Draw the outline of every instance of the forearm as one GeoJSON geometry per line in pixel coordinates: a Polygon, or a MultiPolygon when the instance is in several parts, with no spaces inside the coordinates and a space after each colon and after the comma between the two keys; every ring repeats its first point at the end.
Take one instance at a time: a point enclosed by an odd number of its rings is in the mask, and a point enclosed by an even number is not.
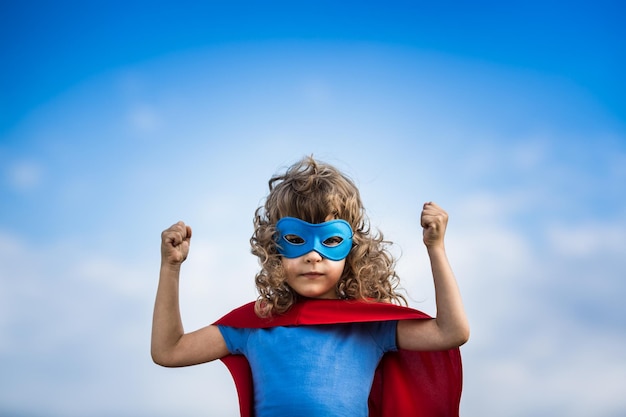
{"type": "Polygon", "coordinates": [[[437,312],[435,321],[441,333],[442,337],[449,341],[454,345],[460,345],[466,342],[469,337],[469,326],[463,305],[459,288],[446,254],[443,244],[438,246],[428,247],[428,252],[430,260],[436,295],[436,300],[437,312]]]}
{"type": "Polygon", "coordinates": [[[179,303],[179,283],[180,265],[162,264],[154,309],[152,329],[151,352],[153,360],[157,363],[162,363],[167,362],[168,357],[184,333],[180,312],[179,303]]]}

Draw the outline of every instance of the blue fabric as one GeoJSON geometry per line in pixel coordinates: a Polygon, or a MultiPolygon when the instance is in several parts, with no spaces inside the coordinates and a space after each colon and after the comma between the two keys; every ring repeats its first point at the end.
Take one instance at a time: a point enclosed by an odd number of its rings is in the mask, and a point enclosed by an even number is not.
{"type": "Polygon", "coordinates": [[[316,224],[309,223],[297,218],[289,217],[284,217],[277,222],[276,227],[279,236],[277,240],[279,253],[287,258],[296,258],[306,254],[314,250],[324,257],[336,261],[343,259],[348,255],[352,247],[353,230],[347,221],[338,219],[316,224]],[[340,243],[333,242],[329,244],[328,239],[337,237],[342,238],[340,243]],[[286,238],[290,235],[298,238],[302,242],[296,243],[286,238]]]}
{"type": "Polygon", "coordinates": [[[241,329],[223,326],[218,326],[231,354],[245,354],[252,369],[255,401],[255,416],[260,417],[294,416],[301,417],[366,417],[368,413],[368,399],[376,367],[385,351],[396,351],[396,335],[397,321],[287,327],[276,327],[265,329],[241,329]]]}

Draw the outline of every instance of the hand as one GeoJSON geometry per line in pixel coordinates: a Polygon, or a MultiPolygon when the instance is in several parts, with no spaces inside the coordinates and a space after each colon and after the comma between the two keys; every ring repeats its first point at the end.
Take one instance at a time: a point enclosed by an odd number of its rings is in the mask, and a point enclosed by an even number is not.
{"type": "Polygon", "coordinates": [[[162,238],[161,251],[162,263],[165,263],[173,265],[179,265],[186,260],[189,252],[190,242],[192,231],[191,227],[187,225],[184,222],[180,221],[163,231],[161,236],[162,238]]]}
{"type": "Polygon", "coordinates": [[[425,246],[429,247],[444,246],[444,237],[448,220],[448,214],[443,209],[433,202],[426,202],[424,205],[421,215],[421,225],[423,228],[423,239],[425,246]]]}

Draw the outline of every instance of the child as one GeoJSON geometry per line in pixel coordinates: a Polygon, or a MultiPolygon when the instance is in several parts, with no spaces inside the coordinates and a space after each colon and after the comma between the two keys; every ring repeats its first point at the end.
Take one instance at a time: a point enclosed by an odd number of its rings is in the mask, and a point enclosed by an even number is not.
{"type": "Polygon", "coordinates": [[[239,395],[242,416],[394,416],[458,416],[461,387],[461,367],[458,349],[469,338],[469,329],[456,282],[445,253],[444,238],[448,215],[435,203],[425,203],[421,216],[423,237],[430,259],[436,294],[437,317],[432,319],[420,312],[398,305],[407,303],[397,291],[398,278],[394,270],[394,260],[387,250],[382,235],[371,232],[357,189],[353,182],[335,168],[310,157],[300,161],[269,181],[270,192],[263,207],[257,209],[254,220],[255,230],[251,239],[252,251],[259,259],[261,267],[255,280],[259,295],[258,300],[233,311],[214,324],[190,333],[184,333],[179,311],[178,290],[180,266],[187,257],[192,231],[181,221],[162,232],[162,260],[153,320],[152,355],[154,361],[163,366],[185,366],[222,359],[233,375],[239,395]]]}

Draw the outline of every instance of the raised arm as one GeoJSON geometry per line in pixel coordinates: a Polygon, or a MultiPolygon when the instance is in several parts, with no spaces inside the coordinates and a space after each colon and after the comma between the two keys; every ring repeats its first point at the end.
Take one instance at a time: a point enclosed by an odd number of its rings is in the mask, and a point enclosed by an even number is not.
{"type": "Polygon", "coordinates": [[[151,347],[151,354],[154,362],[162,366],[175,367],[192,365],[210,361],[220,358],[228,354],[228,350],[219,330],[216,326],[208,326],[191,333],[184,333],[179,306],[179,281],[181,265],[188,256],[192,229],[181,221],[162,232],[160,275],[153,316],[151,347]]]}
{"type": "Polygon", "coordinates": [[[444,240],[448,219],[447,213],[435,203],[430,202],[425,204],[421,216],[421,224],[423,228],[423,240],[429,255],[434,283],[437,311],[435,320],[406,320],[398,322],[398,347],[409,350],[442,350],[460,346],[469,339],[469,325],[465,314],[459,289],[446,254],[444,240]]]}

